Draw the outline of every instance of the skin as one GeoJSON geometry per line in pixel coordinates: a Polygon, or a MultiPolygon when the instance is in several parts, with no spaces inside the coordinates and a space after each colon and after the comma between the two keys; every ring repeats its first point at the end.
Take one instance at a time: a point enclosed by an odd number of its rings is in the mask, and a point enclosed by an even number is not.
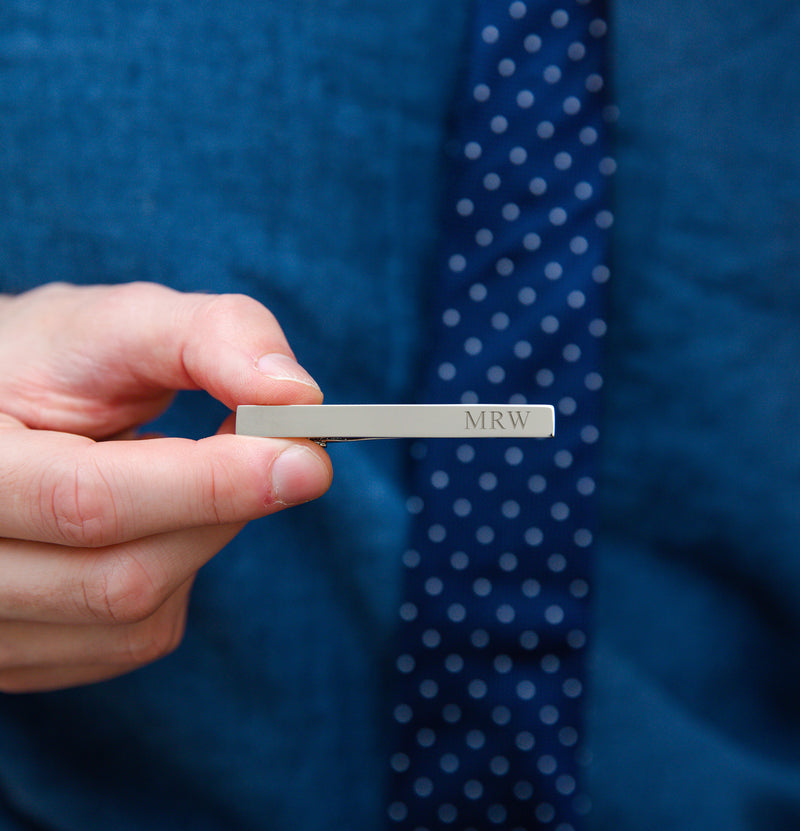
{"type": "Polygon", "coordinates": [[[249,521],[320,496],[331,483],[331,467],[326,452],[311,442],[234,436],[231,416],[215,435],[198,441],[163,437],[132,440],[136,427],[166,409],[176,389],[203,389],[233,410],[238,404],[322,403],[320,388],[298,364],[277,321],[265,307],[245,296],[185,294],[152,284],[85,287],[51,284],[15,297],[0,297],[0,690],[8,692],[44,691],[109,679],[162,657],[176,648],[183,635],[191,586],[197,571],[249,521]]]}

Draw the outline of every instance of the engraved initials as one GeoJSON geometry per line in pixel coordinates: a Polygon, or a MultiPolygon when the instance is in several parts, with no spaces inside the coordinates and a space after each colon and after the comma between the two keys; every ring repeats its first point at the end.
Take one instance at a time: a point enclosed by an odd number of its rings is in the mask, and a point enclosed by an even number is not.
{"type": "Polygon", "coordinates": [[[476,413],[465,409],[465,430],[524,430],[530,412],[524,411],[516,411],[510,410],[505,413],[499,410],[482,410],[476,413]]]}

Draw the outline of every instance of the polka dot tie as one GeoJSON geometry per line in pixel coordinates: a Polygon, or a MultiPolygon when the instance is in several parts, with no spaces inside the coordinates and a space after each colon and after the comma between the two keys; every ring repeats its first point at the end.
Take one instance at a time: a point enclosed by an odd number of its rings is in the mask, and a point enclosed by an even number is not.
{"type": "Polygon", "coordinates": [[[433,402],[553,403],[556,408],[556,438],[543,440],[428,441],[413,444],[412,540],[404,555],[406,590],[400,613],[399,647],[392,687],[397,693],[392,716],[398,733],[391,757],[389,824],[391,829],[554,829],[562,831],[579,828],[590,805],[581,788],[581,719],[594,509],[600,346],[606,327],[602,317],[606,231],[613,219],[605,205],[607,179],[615,164],[604,154],[605,124],[612,110],[603,107],[604,4],[590,0],[478,2],[475,9],[465,90],[455,114],[439,284],[435,292],[436,325],[423,401],[433,402]]]}

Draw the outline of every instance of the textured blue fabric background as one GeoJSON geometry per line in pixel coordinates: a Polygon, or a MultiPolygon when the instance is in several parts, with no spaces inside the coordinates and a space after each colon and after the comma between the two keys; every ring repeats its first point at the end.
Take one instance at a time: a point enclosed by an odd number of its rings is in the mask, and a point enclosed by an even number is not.
{"type": "MultiPolygon", "coordinates": [[[[438,168],[445,120],[459,63],[465,6],[448,0],[286,2],[150,0],[4,0],[0,6],[0,289],[10,291],[53,280],[87,283],[152,279],[184,289],[246,291],[274,309],[301,361],[318,379],[330,402],[410,400],[419,342],[419,317],[439,206],[438,168]]],[[[336,484],[320,502],[252,525],[200,575],[194,592],[187,637],[177,653],[150,668],[107,684],[59,694],[0,698],[0,829],[28,828],[15,814],[30,816],[43,827],[65,829],[368,829],[382,824],[381,663],[384,641],[397,606],[397,580],[406,522],[401,443],[377,442],[333,448],[336,484]]],[[[224,413],[197,394],[184,396],[162,424],[170,431],[200,435],[214,431],[224,413]]]]}
{"type": "Polygon", "coordinates": [[[784,0],[753,3],[616,0],[612,17],[615,63],[614,87],[620,108],[613,297],[606,385],[605,467],[602,546],[598,554],[596,668],[593,693],[595,827],[620,831],[647,829],[787,829],[800,829],[800,314],[800,68],[800,7],[784,0]]]}

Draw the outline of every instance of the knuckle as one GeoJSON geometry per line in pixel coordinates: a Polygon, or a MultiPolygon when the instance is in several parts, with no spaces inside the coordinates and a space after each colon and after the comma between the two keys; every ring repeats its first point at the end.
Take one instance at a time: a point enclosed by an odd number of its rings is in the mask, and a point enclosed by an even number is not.
{"type": "Polygon", "coordinates": [[[128,629],[124,641],[122,658],[126,662],[142,665],[156,661],[167,656],[176,650],[182,641],[185,630],[185,615],[172,613],[168,616],[133,626],[128,629]]]}
{"type": "Polygon", "coordinates": [[[90,616],[102,622],[112,624],[137,623],[146,620],[162,605],[167,592],[152,573],[134,557],[120,552],[103,557],[92,566],[82,581],[83,604],[90,616]]]}
{"type": "Polygon", "coordinates": [[[95,462],[89,454],[84,454],[71,465],[54,465],[49,474],[42,482],[39,489],[40,514],[51,527],[52,535],[70,545],[85,547],[98,547],[108,544],[116,539],[119,529],[119,522],[112,489],[95,462]]]}

